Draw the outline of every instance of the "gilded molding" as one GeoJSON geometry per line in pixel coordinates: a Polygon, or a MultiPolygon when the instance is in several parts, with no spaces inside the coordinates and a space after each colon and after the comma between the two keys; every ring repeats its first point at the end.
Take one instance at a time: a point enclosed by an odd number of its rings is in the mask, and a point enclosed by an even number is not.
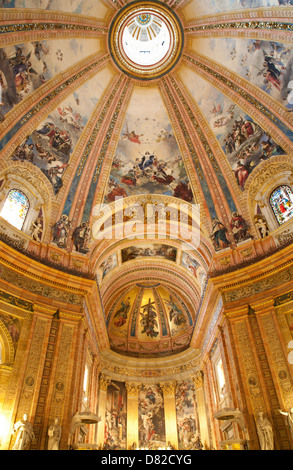
{"type": "Polygon", "coordinates": [[[275,159],[268,162],[264,162],[259,165],[254,171],[255,173],[247,180],[246,193],[251,204],[254,201],[257,193],[261,188],[264,184],[270,182],[272,178],[278,174],[282,174],[289,171],[293,175],[293,171],[292,156],[281,156],[273,158],[275,159]]]}
{"type": "MultiPolygon", "coordinates": [[[[242,287],[239,286],[235,291],[235,289],[228,292],[223,291],[223,299],[225,304],[232,302],[238,301],[267,291],[267,290],[274,289],[283,285],[293,280],[293,266],[291,266],[286,269],[282,271],[264,279],[256,281],[252,284],[251,283],[252,279],[249,280],[250,284],[242,287]]],[[[293,260],[290,260],[291,265],[293,260]]],[[[268,273],[262,274],[264,275],[268,273]]],[[[256,277],[260,277],[260,275],[256,277]]]]}
{"type": "Polygon", "coordinates": [[[126,364],[122,366],[117,364],[112,361],[101,359],[101,369],[110,373],[117,374],[121,376],[144,379],[146,378],[153,379],[167,377],[178,377],[179,374],[190,375],[194,374],[195,369],[199,367],[201,359],[199,356],[190,360],[182,359],[182,364],[178,365],[168,366],[166,364],[161,367],[153,368],[140,368],[128,366],[126,364]]]}
{"type": "MultiPolygon", "coordinates": [[[[16,297],[1,290],[0,291],[0,300],[14,306],[30,312],[34,312],[34,305],[30,302],[24,300],[20,298],[16,297]]],[[[1,275],[2,273],[2,268],[1,270],[1,275]]]]}
{"type": "Polygon", "coordinates": [[[106,34],[108,29],[104,28],[101,28],[88,25],[77,24],[63,23],[20,23],[14,24],[2,25],[0,29],[0,34],[12,33],[20,31],[22,32],[29,31],[29,32],[34,31],[38,31],[67,30],[76,32],[77,31],[91,31],[106,34]]]}
{"type": "Polygon", "coordinates": [[[141,387],[141,384],[133,384],[135,383],[126,382],[125,385],[127,392],[127,397],[133,398],[137,398],[141,387]]]}
{"type": "Polygon", "coordinates": [[[280,31],[293,32],[293,24],[284,22],[283,23],[272,21],[250,21],[245,21],[237,22],[239,21],[231,22],[222,22],[218,24],[207,24],[200,26],[186,26],[185,29],[186,33],[192,33],[200,31],[220,30],[225,29],[233,30],[234,29],[241,30],[239,29],[252,30],[257,30],[262,29],[272,31],[276,30],[280,31]]]}
{"type": "Polygon", "coordinates": [[[42,276],[35,275],[31,273],[28,275],[31,277],[27,277],[23,274],[28,274],[27,269],[23,269],[0,257],[1,278],[5,281],[10,283],[15,286],[30,292],[34,294],[38,294],[48,298],[79,306],[83,304],[83,295],[86,293],[69,286],[62,285],[59,283],[46,279],[42,276]],[[50,283],[61,288],[50,287],[50,283]],[[72,291],[74,292],[67,292],[72,291]]]}
{"type": "Polygon", "coordinates": [[[176,381],[171,381],[173,382],[160,382],[160,384],[159,384],[163,392],[163,394],[164,398],[169,397],[175,397],[176,388],[177,384],[176,381]]]}
{"type": "Polygon", "coordinates": [[[204,373],[201,369],[200,371],[197,371],[195,375],[191,377],[193,384],[194,384],[195,390],[202,388],[204,384],[204,373]]]}
{"type": "Polygon", "coordinates": [[[93,178],[93,182],[96,183],[98,179],[100,172],[101,167],[109,145],[116,123],[117,120],[127,92],[129,90],[130,80],[131,79],[128,79],[120,96],[120,98],[115,109],[112,119],[105,137],[103,143],[95,169],[94,177],[93,178]]]}

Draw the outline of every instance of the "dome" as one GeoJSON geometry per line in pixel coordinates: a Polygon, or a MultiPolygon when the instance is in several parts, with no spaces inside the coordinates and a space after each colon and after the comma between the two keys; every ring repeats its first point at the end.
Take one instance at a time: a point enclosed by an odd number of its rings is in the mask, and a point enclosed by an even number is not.
{"type": "Polygon", "coordinates": [[[110,307],[107,313],[107,322],[111,348],[118,353],[136,357],[159,357],[181,352],[189,347],[194,323],[193,312],[190,305],[183,299],[181,295],[160,283],[154,284],[136,284],[118,297],[110,307]]]}

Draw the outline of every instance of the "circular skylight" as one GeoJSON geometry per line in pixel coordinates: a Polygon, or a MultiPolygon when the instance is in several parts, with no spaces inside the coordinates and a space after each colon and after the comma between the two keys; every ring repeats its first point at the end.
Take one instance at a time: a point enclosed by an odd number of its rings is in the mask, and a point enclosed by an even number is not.
{"type": "Polygon", "coordinates": [[[159,77],[168,72],[175,64],[179,58],[183,43],[183,31],[179,22],[173,11],[165,5],[158,2],[133,2],[125,7],[117,14],[112,23],[109,36],[109,48],[116,65],[129,75],[137,78],[146,80],[159,77]]]}
{"type": "Polygon", "coordinates": [[[171,42],[171,34],[164,20],[154,15],[148,14],[140,14],[132,19],[124,30],[122,36],[122,43],[124,51],[128,58],[134,63],[138,65],[145,66],[155,65],[165,57],[169,50],[171,42]]]}

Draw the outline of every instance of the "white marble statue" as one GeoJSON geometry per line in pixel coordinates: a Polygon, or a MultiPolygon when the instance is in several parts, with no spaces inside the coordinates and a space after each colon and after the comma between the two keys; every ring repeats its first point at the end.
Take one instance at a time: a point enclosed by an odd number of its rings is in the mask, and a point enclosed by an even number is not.
{"type": "Polygon", "coordinates": [[[293,407],[292,407],[290,408],[289,408],[288,412],[284,412],[281,410],[278,411],[281,413],[281,414],[286,416],[287,418],[288,423],[290,430],[292,438],[293,438],[293,407]]]}
{"type": "Polygon", "coordinates": [[[28,415],[24,414],[22,419],[16,422],[14,425],[13,429],[12,434],[15,434],[17,431],[17,435],[15,443],[12,449],[13,450],[26,450],[30,443],[35,437],[32,424],[28,421],[28,415]]]}
{"type": "Polygon", "coordinates": [[[48,434],[49,438],[48,439],[48,450],[59,450],[59,445],[61,437],[61,433],[62,429],[60,423],[59,418],[55,418],[54,423],[51,424],[48,429],[48,434]]]}
{"type": "Polygon", "coordinates": [[[269,420],[264,416],[263,412],[259,412],[257,417],[256,424],[261,450],[273,450],[274,448],[274,441],[273,428],[269,420]]]}

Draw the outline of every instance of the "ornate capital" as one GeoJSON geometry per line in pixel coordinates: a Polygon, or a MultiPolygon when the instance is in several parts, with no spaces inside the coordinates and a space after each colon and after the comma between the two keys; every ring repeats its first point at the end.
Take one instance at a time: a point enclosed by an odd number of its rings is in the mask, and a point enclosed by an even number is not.
{"type": "Polygon", "coordinates": [[[111,382],[111,378],[102,373],[100,376],[99,382],[99,386],[100,390],[107,391],[108,384],[109,386],[111,382]]]}
{"type": "Polygon", "coordinates": [[[176,383],[175,381],[173,382],[162,382],[161,381],[160,386],[163,391],[164,397],[167,396],[175,396],[176,387],[176,383]]]}
{"type": "Polygon", "coordinates": [[[193,381],[195,388],[195,389],[199,389],[199,388],[203,387],[204,379],[204,374],[202,370],[200,371],[198,371],[195,376],[192,377],[192,381],[193,381]]]}
{"type": "Polygon", "coordinates": [[[138,384],[126,382],[125,385],[127,392],[127,396],[130,397],[138,397],[138,394],[141,387],[141,384],[138,384]]]}

